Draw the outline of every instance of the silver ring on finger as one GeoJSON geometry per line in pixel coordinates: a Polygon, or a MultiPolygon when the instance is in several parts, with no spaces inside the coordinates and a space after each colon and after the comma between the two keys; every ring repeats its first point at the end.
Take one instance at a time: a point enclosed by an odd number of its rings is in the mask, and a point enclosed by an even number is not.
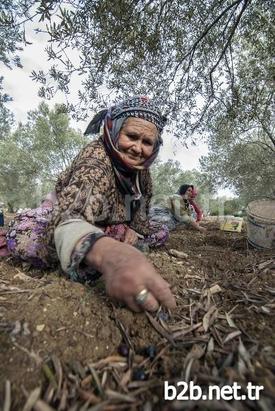
{"type": "Polygon", "coordinates": [[[148,297],[149,293],[149,292],[146,288],[142,290],[135,296],[135,300],[137,304],[141,305],[145,304],[146,301],[148,297]]]}

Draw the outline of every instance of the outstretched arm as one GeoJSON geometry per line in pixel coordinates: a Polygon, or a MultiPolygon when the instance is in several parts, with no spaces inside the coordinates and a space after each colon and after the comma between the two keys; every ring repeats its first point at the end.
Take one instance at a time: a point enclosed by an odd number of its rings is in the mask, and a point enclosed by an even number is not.
{"type": "Polygon", "coordinates": [[[149,311],[153,311],[157,310],[160,304],[172,309],[176,306],[175,300],[171,292],[169,284],[157,273],[152,265],[141,252],[127,244],[118,242],[110,238],[105,237],[98,240],[86,257],[86,263],[92,266],[102,273],[105,281],[107,294],[116,299],[124,302],[134,311],[140,311],[141,306],[137,304],[135,298],[139,292],[145,289],[149,291],[148,297],[142,306],[142,308],[149,311]]]}

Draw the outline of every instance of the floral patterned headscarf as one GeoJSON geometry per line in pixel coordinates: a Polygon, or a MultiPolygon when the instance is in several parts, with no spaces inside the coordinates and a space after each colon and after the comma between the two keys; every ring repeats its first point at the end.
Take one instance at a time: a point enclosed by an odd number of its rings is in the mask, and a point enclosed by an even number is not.
{"type": "Polygon", "coordinates": [[[101,125],[104,124],[103,140],[108,154],[117,169],[126,172],[132,172],[143,169],[149,168],[157,156],[162,142],[161,134],[165,125],[167,120],[165,116],[162,115],[154,102],[146,96],[135,96],[119,103],[107,109],[102,110],[97,114],[95,116],[89,124],[84,134],[94,134],[99,133],[101,125]],[[158,137],[153,151],[150,157],[146,160],[142,166],[131,166],[122,160],[118,147],[119,134],[124,122],[130,117],[141,118],[152,123],[157,127],[158,133],[158,137]]]}

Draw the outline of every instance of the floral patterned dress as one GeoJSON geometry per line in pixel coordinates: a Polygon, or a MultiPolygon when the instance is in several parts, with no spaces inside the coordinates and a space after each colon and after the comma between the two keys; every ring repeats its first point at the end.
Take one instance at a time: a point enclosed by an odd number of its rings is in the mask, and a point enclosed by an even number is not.
{"type": "MultiPolygon", "coordinates": [[[[126,230],[129,227],[136,231],[142,239],[139,243],[143,242],[151,247],[162,245],[168,239],[168,227],[149,221],[148,217],[150,201],[152,194],[152,184],[149,170],[141,170],[138,175],[140,187],[143,194],[142,198],[138,201],[139,205],[133,209],[133,204],[136,200],[122,193],[118,186],[118,182],[110,159],[105,150],[102,140],[99,138],[82,149],[69,168],[60,175],[55,188],[57,200],[55,205],[49,201],[44,202],[41,206],[35,209],[26,210],[17,215],[7,234],[7,242],[8,248],[14,257],[40,268],[52,267],[58,261],[54,241],[54,230],[60,224],[75,218],[81,219],[101,229],[107,235],[124,242],[126,230]]],[[[72,265],[77,257],[79,264],[83,260],[89,246],[87,238],[83,238],[83,243],[87,244],[87,247],[79,247],[76,251],[77,255],[72,255],[72,265]],[[83,255],[79,256],[80,249],[83,255]]],[[[78,279],[78,275],[73,275],[74,279],[78,279]]]]}

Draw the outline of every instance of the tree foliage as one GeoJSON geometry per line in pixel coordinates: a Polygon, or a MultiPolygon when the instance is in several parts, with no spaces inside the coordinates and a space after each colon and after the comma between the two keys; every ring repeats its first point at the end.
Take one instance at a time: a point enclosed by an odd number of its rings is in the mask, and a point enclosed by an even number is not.
{"type": "Polygon", "coordinates": [[[191,138],[198,143],[203,139],[209,143],[210,153],[205,169],[210,173],[214,182],[221,181],[236,188],[236,192],[249,197],[264,192],[270,192],[274,151],[275,146],[274,127],[274,62],[272,54],[275,47],[273,2],[269,0],[207,0],[203,1],[163,0],[47,0],[31,1],[27,4],[25,0],[4,0],[0,6],[2,34],[10,41],[0,43],[4,51],[0,58],[8,65],[17,48],[24,44],[24,21],[38,17],[37,31],[42,30],[40,23],[45,23],[49,38],[47,53],[52,66],[48,72],[32,71],[32,78],[41,83],[40,96],[51,99],[58,89],[68,96],[68,108],[77,118],[85,118],[88,112],[96,110],[117,98],[140,93],[154,96],[170,119],[170,130],[181,140],[191,138]],[[72,82],[74,78],[82,79],[77,101],[69,101],[72,82]],[[255,167],[260,167],[260,177],[255,174],[255,167]],[[243,159],[245,154],[248,164],[246,168],[243,159]]]}
{"type": "Polygon", "coordinates": [[[7,95],[7,94],[3,92],[3,87],[2,85],[3,77],[0,77],[0,141],[6,138],[10,131],[11,127],[13,123],[13,116],[10,110],[6,107],[6,103],[12,99],[7,95]]]}
{"type": "Polygon", "coordinates": [[[79,106],[74,106],[79,115],[85,115],[87,109],[102,104],[102,86],[106,86],[112,96],[143,93],[152,93],[161,103],[163,108],[178,125],[175,131],[179,137],[186,138],[196,131],[201,133],[211,130],[223,118],[233,119],[237,127],[247,130],[257,127],[265,133],[270,131],[274,90],[274,66],[272,60],[272,50],[274,46],[274,17],[271,0],[224,0],[191,1],[165,0],[115,0],[89,0],[43,1],[38,2],[37,11],[41,17],[47,21],[50,43],[47,49],[48,55],[53,64],[49,72],[33,72],[33,78],[43,83],[40,93],[45,97],[51,97],[56,87],[68,94],[72,75],[81,75],[83,88],[79,91],[79,106]]]}
{"type": "Polygon", "coordinates": [[[166,162],[157,161],[152,168],[151,172],[153,183],[153,191],[154,195],[158,196],[165,195],[170,195],[176,193],[182,184],[191,184],[198,185],[202,181],[202,177],[200,172],[196,170],[190,170],[184,171],[181,167],[179,161],[175,161],[170,159],[166,162]]]}
{"type": "Polygon", "coordinates": [[[152,168],[151,172],[153,183],[153,195],[152,204],[166,205],[167,196],[177,193],[179,187],[183,184],[188,184],[193,185],[198,189],[199,193],[197,200],[203,206],[204,210],[209,210],[209,201],[212,194],[211,191],[207,176],[197,170],[185,170],[181,169],[180,163],[171,159],[166,162],[157,161],[152,168]]]}
{"type": "Polygon", "coordinates": [[[180,138],[186,138],[196,131],[202,133],[216,127],[224,119],[234,119],[235,126],[243,131],[258,128],[265,133],[272,135],[274,99],[274,66],[272,58],[275,43],[274,28],[275,19],[271,0],[208,0],[204,1],[154,0],[114,0],[49,0],[31,1],[27,7],[25,0],[5,0],[1,8],[1,20],[5,38],[12,39],[4,47],[4,60],[9,61],[8,51],[12,54],[24,39],[24,21],[38,15],[40,21],[47,21],[47,32],[50,40],[47,51],[52,66],[48,73],[33,71],[33,78],[41,83],[40,96],[47,98],[52,97],[57,89],[69,94],[72,78],[81,76],[82,86],[79,92],[79,104],[72,101],[70,107],[79,116],[83,117],[90,110],[103,104],[104,85],[112,97],[131,94],[150,93],[159,99],[164,109],[177,124],[175,132],[180,138]]]}
{"type": "Polygon", "coordinates": [[[1,0],[0,7],[0,62],[4,63],[7,67],[12,68],[13,66],[22,67],[19,56],[18,56],[17,52],[22,50],[23,46],[27,44],[25,37],[24,23],[31,17],[30,13],[30,9],[34,2],[35,1],[17,0],[1,0]]]}
{"type": "Polygon", "coordinates": [[[225,196],[221,196],[214,198],[210,198],[209,205],[209,211],[210,215],[214,216],[233,215],[239,217],[241,217],[245,215],[246,211],[246,207],[247,203],[241,198],[238,197],[229,199],[225,196]]]}
{"type": "MultiPolygon", "coordinates": [[[[16,1],[2,0],[0,3],[0,63],[11,69],[14,67],[22,67],[19,56],[18,56],[17,52],[22,50],[24,45],[28,44],[25,38],[24,22],[30,18],[29,9],[34,2],[21,0],[16,1]]],[[[7,102],[13,100],[10,96],[4,92],[2,82],[3,84],[3,78],[1,75],[0,80],[0,140],[4,139],[8,134],[13,123],[13,115],[6,105],[7,102]]]]}
{"type": "Polygon", "coordinates": [[[28,117],[28,121],[25,125],[20,127],[14,135],[17,139],[17,132],[19,135],[18,145],[23,145],[25,149],[34,154],[38,166],[43,172],[43,178],[52,182],[58,174],[71,164],[70,163],[87,140],[81,134],[70,127],[69,122],[69,118],[64,105],[55,105],[54,109],[50,110],[47,104],[43,102],[39,106],[37,110],[29,112],[28,117]]]}
{"type": "Polygon", "coordinates": [[[266,149],[264,136],[259,142],[259,136],[255,137],[254,142],[251,136],[251,141],[240,141],[228,143],[226,134],[220,133],[217,139],[212,139],[210,150],[210,154],[201,160],[202,169],[208,176],[214,187],[225,186],[234,189],[237,195],[240,196],[245,204],[249,201],[253,199],[269,196],[275,196],[275,152],[271,149],[266,149]]]}
{"type": "Polygon", "coordinates": [[[57,105],[52,111],[45,103],[41,103],[38,109],[29,113],[29,119],[26,124],[20,125],[14,132],[9,134],[0,143],[1,156],[0,159],[0,190],[1,200],[8,204],[10,209],[27,206],[33,207],[40,201],[42,196],[48,191],[53,189],[55,180],[58,174],[66,168],[81,148],[88,141],[79,133],[72,129],[69,125],[69,119],[67,113],[64,113],[64,107],[57,105]]]}

